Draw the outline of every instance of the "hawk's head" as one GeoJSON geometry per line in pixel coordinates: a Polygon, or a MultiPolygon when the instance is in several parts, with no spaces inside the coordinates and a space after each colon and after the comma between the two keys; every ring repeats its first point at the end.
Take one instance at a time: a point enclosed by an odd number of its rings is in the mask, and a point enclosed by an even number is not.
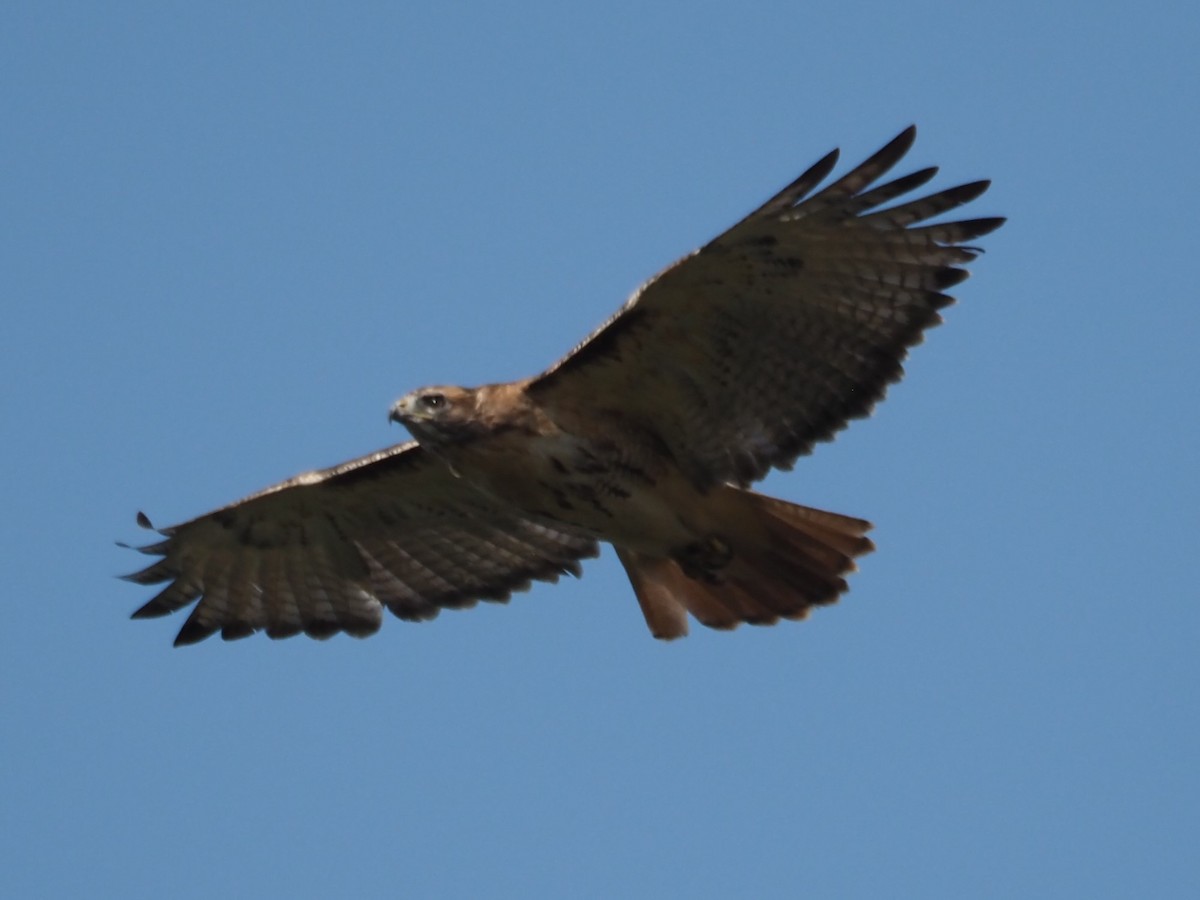
{"type": "Polygon", "coordinates": [[[389,420],[403,424],[420,443],[434,446],[462,441],[478,435],[483,430],[477,410],[477,390],[453,386],[431,386],[414,391],[398,399],[390,409],[389,420]]]}

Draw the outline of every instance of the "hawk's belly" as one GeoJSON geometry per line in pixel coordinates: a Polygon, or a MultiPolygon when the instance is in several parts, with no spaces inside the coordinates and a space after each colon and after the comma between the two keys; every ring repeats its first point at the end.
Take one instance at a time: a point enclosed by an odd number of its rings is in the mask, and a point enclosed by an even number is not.
{"type": "Polygon", "coordinates": [[[596,538],[655,555],[669,555],[706,534],[705,497],[681,476],[677,469],[659,454],[620,440],[589,441],[560,433],[552,437],[525,437],[521,440],[492,439],[457,455],[452,464],[462,477],[531,516],[585,531],[596,538]]]}

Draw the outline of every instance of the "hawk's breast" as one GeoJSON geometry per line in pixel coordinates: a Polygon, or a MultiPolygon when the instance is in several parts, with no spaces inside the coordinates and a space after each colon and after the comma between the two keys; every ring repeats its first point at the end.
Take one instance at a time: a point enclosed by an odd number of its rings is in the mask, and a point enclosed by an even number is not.
{"type": "Polygon", "coordinates": [[[575,528],[598,539],[649,552],[663,553],[695,540],[695,530],[689,527],[687,511],[703,499],[664,458],[616,435],[590,439],[558,431],[553,434],[536,435],[508,433],[460,449],[452,463],[456,471],[484,491],[550,523],[575,528]]]}

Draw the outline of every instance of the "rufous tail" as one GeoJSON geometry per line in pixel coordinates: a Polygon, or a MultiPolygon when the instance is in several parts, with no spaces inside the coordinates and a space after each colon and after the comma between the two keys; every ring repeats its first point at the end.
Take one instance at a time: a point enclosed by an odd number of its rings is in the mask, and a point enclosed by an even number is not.
{"type": "Polygon", "coordinates": [[[864,520],[791,503],[731,486],[718,489],[721,493],[715,499],[722,512],[720,531],[710,536],[718,545],[727,544],[730,554],[728,562],[717,570],[690,576],[676,559],[649,556],[617,546],[617,553],[629,577],[651,632],[657,638],[670,639],[687,635],[689,613],[708,628],[731,629],[743,622],[766,626],[784,619],[803,619],[812,607],[833,603],[848,587],[844,576],[856,568],[854,559],[875,549],[866,535],[872,525],[864,520]]]}

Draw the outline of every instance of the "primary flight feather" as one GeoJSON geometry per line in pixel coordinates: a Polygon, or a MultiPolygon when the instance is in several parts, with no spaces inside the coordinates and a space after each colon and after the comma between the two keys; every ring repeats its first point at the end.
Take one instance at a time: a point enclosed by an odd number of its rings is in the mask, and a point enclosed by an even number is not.
{"type": "Polygon", "coordinates": [[[803,618],[812,607],[836,601],[858,556],[872,549],[867,521],[777,500],[745,489],[773,468],[784,468],[869,410],[902,374],[901,361],[952,298],[944,292],[968,276],[963,267],[980,251],[966,244],[1003,224],[997,217],[920,224],[978,198],[989,185],[985,180],[911,198],[937,171],[932,167],[877,185],[913,145],[912,126],[859,166],[818,190],[837,162],[835,150],[741,222],[643,285],[610,321],[543,374],[520,381],[473,388],[428,386],[396,401],[389,416],[407,427],[416,441],[292,479],[191,521],[161,530],[162,540],[138,549],[160,558],[128,580],[167,587],[133,614],[135,618],[163,616],[195,603],[175,642],[193,643],[218,632],[228,640],[263,630],[271,637],[373,634],[386,608],[401,619],[422,620],[484,600],[503,600],[532,581],[580,574],[579,560],[597,555],[600,540],[614,544],[652,634],[668,639],[686,634],[689,616],[714,629],[803,618]]]}

